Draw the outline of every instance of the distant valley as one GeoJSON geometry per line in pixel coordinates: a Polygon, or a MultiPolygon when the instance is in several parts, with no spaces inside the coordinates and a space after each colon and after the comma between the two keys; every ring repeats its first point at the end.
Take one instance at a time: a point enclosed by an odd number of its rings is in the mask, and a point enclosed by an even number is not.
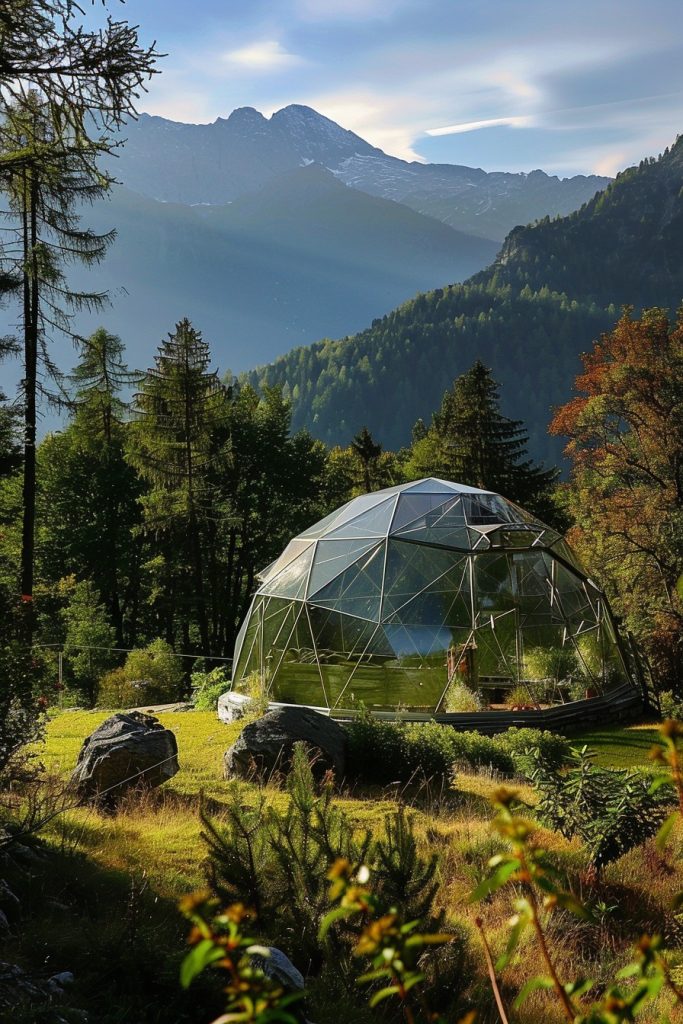
{"type": "Polygon", "coordinates": [[[103,320],[125,340],[132,365],[148,364],[158,342],[181,316],[189,316],[204,333],[221,368],[241,371],[271,360],[296,346],[356,332],[421,291],[462,281],[490,264],[510,226],[576,209],[609,182],[598,176],[558,179],[538,171],[528,175],[486,172],[471,168],[409,163],[389,156],[310,108],[292,105],[267,118],[248,107],[208,125],[187,125],[145,115],[125,128],[127,140],[110,166],[122,184],[108,201],[86,211],[84,222],[101,231],[116,226],[119,236],[102,266],[78,275],[83,287],[109,289],[114,304],[104,315],[80,319],[79,326],[86,333],[103,320]]]}
{"type": "Polygon", "coordinates": [[[505,414],[524,420],[529,428],[533,455],[554,463],[561,458],[562,442],[546,435],[553,407],[568,400],[581,353],[618,318],[622,305],[660,305],[675,311],[683,299],[683,137],[658,159],[649,158],[621,173],[609,187],[574,214],[511,231],[494,263],[465,282],[419,295],[350,338],[296,350],[250,375],[254,384],[281,384],[294,403],[295,425],[307,426],[328,443],[347,443],[361,424],[366,424],[384,445],[395,448],[410,441],[410,426],[420,417],[428,418],[452,380],[479,358],[492,368],[501,384],[505,414]]]}

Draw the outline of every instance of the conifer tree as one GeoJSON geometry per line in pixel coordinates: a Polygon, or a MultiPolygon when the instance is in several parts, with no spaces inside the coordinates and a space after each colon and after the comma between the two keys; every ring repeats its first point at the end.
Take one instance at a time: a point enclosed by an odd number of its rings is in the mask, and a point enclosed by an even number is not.
{"type": "Polygon", "coordinates": [[[415,476],[436,476],[503,494],[540,515],[550,517],[552,513],[549,492],[558,475],[557,469],[547,470],[527,458],[528,434],[521,421],[508,419],[500,413],[499,385],[493,378],[490,370],[477,360],[470,370],[456,379],[451,389],[445,393],[439,411],[434,413],[431,426],[426,432],[417,428],[409,465],[409,472],[415,476]]]}
{"type": "Polygon", "coordinates": [[[140,519],[138,500],[142,488],[135,472],[124,457],[128,407],[123,395],[139,377],[129,372],[125,363],[123,345],[120,339],[101,328],[81,344],[81,358],[70,377],[73,418],[65,429],[44,439],[37,456],[41,480],[38,499],[38,513],[43,526],[39,560],[51,578],[58,579],[71,575],[94,582],[115,628],[118,647],[135,644],[141,549],[137,529],[140,519]]]}
{"type": "MultiPolygon", "coordinates": [[[[192,601],[199,631],[202,654],[209,655],[211,647],[205,583],[206,573],[203,552],[202,536],[214,515],[214,495],[208,480],[217,463],[228,456],[227,439],[219,429],[226,416],[228,394],[215,373],[209,370],[210,358],[209,347],[188,319],[183,319],[158,350],[154,365],[144,376],[134,402],[135,421],[131,424],[129,458],[151,490],[142,498],[145,532],[172,538],[177,571],[177,551],[184,551],[192,582],[192,601]]],[[[189,622],[185,620],[185,642],[189,641],[189,622]]]]}
{"type": "Polygon", "coordinates": [[[49,340],[55,330],[73,337],[72,318],[78,310],[100,308],[106,300],[103,294],[74,291],[69,286],[63,269],[67,263],[95,263],[103,257],[115,234],[99,235],[81,228],[77,204],[97,199],[105,193],[108,182],[83,167],[94,161],[97,149],[84,140],[59,138],[38,95],[32,92],[7,110],[1,133],[0,172],[9,207],[6,217],[9,222],[3,249],[4,260],[22,283],[21,330],[23,337],[24,472],[22,502],[23,514],[21,569],[21,594],[30,609],[26,619],[28,642],[31,636],[35,533],[36,453],[37,403],[40,394],[51,395],[44,382],[51,380],[60,386],[62,380],[49,352],[49,340]]]}
{"type": "Polygon", "coordinates": [[[97,159],[115,146],[110,133],[136,112],[135,103],[150,76],[156,72],[157,51],[139,45],[137,28],[108,17],[103,27],[95,24],[73,0],[7,0],[0,11],[0,188],[8,196],[15,244],[1,250],[0,291],[5,292],[19,281],[24,352],[24,468],[21,590],[25,600],[24,640],[31,644],[35,527],[37,401],[41,387],[40,362],[48,377],[57,375],[47,347],[52,331],[71,333],[70,311],[96,307],[104,297],[70,291],[63,272],[64,265],[76,261],[92,262],[101,258],[113,234],[101,236],[79,229],[76,204],[96,199],[112,181],[98,170],[97,159]]]}
{"type": "Polygon", "coordinates": [[[375,442],[367,426],[363,426],[359,433],[352,439],[350,447],[359,459],[362,467],[364,488],[366,493],[372,491],[372,470],[382,453],[382,445],[375,442]]]}

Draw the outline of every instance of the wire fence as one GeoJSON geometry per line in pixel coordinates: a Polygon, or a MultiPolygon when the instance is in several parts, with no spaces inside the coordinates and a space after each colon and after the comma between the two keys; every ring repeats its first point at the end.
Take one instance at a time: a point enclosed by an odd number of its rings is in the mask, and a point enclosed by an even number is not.
{"type": "MultiPolygon", "coordinates": [[[[40,643],[31,645],[30,651],[43,651],[54,656],[54,667],[56,687],[59,694],[58,702],[61,706],[65,687],[65,667],[68,666],[69,657],[84,652],[91,652],[108,653],[112,655],[130,654],[144,651],[146,648],[131,648],[90,645],[54,643],[40,643]]],[[[165,656],[197,662],[205,661],[214,665],[218,663],[229,668],[233,662],[232,658],[199,653],[188,654],[168,651],[165,656]]]]}

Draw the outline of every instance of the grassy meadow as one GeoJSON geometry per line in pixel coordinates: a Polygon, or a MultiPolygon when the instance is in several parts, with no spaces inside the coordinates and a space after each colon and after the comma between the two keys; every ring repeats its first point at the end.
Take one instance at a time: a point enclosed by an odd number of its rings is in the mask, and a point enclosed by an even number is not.
{"type": "MultiPolygon", "coordinates": [[[[42,846],[49,848],[49,858],[38,860],[32,870],[28,912],[14,951],[17,961],[42,962],[52,971],[73,970],[76,975],[74,1001],[104,1024],[209,1021],[221,1006],[210,978],[200,982],[197,989],[183,995],[177,985],[178,963],[182,955],[185,923],[176,909],[178,898],[205,884],[204,849],[198,812],[200,793],[204,794],[218,820],[229,784],[222,779],[222,757],[241,727],[221,724],[212,712],[160,712],[159,719],[176,734],[181,771],[152,794],[129,796],[115,815],[88,808],[72,808],[52,819],[42,831],[42,846]]],[[[506,890],[475,907],[467,899],[502,842],[491,828],[490,795],[499,782],[487,772],[458,773],[455,791],[424,787],[421,791],[352,787],[338,797],[353,822],[377,832],[401,795],[412,805],[422,847],[440,852],[438,904],[466,936],[471,956],[471,976],[464,987],[481,1010],[481,1024],[498,1020],[488,988],[473,917],[481,913],[495,954],[504,949],[512,907],[506,890]]],[[[683,874],[676,860],[683,838],[678,832],[664,854],[650,841],[607,868],[599,886],[585,872],[585,855],[579,843],[539,827],[537,837],[588,898],[600,908],[597,923],[590,926],[562,912],[550,924],[550,936],[557,941],[558,964],[567,977],[609,978],[643,931],[675,930],[681,925],[667,910],[672,896],[683,884],[683,874]]],[[[38,752],[56,791],[73,769],[82,741],[112,712],[64,711],[50,719],[45,743],[38,752]]],[[[574,739],[596,749],[600,764],[644,769],[657,728],[637,725],[597,731],[574,739]]],[[[543,969],[531,938],[502,977],[510,1001],[526,979],[543,969]]],[[[561,1018],[552,999],[536,993],[512,1019],[518,1024],[553,1024],[561,1018]]],[[[340,1021],[338,1002],[312,984],[310,1015],[319,1024],[340,1021]]],[[[281,790],[268,789],[268,799],[280,804],[287,799],[281,790]]],[[[242,783],[244,801],[255,799],[256,787],[242,783]]],[[[533,805],[533,790],[519,783],[520,796],[533,805]]]]}

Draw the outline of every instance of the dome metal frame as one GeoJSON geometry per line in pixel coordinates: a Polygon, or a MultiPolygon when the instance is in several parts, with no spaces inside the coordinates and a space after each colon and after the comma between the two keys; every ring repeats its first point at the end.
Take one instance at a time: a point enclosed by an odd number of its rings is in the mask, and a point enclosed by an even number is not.
{"type": "Polygon", "coordinates": [[[516,694],[528,692],[528,703],[521,699],[518,711],[541,714],[613,694],[641,701],[641,684],[632,652],[619,635],[606,596],[590,578],[563,537],[512,502],[493,492],[432,477],[356,497],[292,540],[280,556],[258,575],[258,587],[236,641],[232,687],[239,693],[257,684],[275,704],[304,704],[340,718],[355,713],[361,704],[381,716],[458,718],[448,707],[458,696],[490,704],[492,710],[467,712],[470,718],[503,714],[516,694]]]}

